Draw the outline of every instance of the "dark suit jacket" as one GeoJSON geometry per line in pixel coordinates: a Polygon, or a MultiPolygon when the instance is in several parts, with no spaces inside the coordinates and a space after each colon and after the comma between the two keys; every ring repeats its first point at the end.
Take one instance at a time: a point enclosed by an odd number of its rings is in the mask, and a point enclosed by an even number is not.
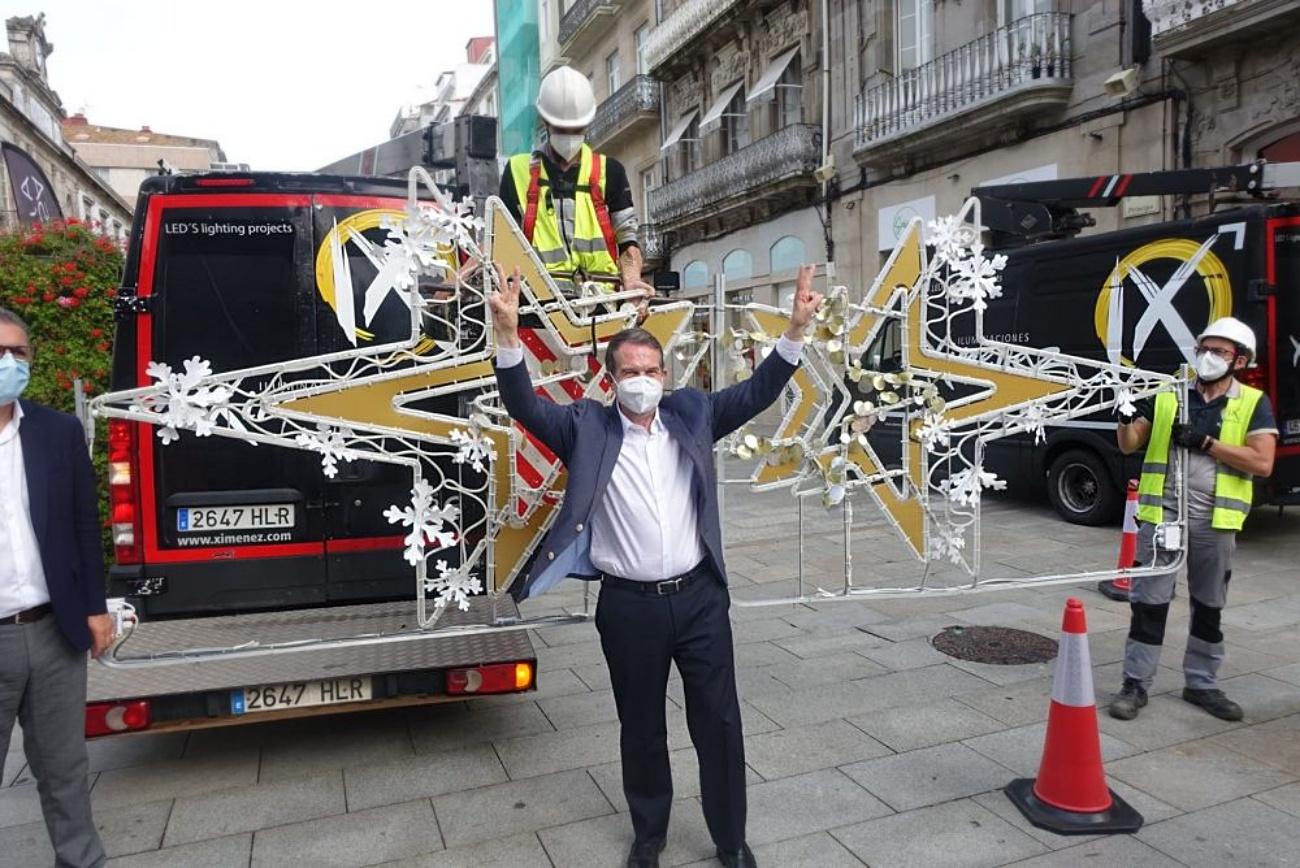
{"type": "MultiPolygon", "coordinates": [[[[534,392],[525,363],[495,370],[503,402],[509,414],[555,453],[567,467],[568,477],[562,508],[522,583],[516,581],[514,593],[520,599],[538,595],[569,575],[595,579],[597,572],[589,560],[591,538],[590,519],[594,506],[602,499],[621,449],[623,433],[616,403],[607,406],[586,398],[565,406],[541,399],[534,392]]],[[[758,367],[750,379],[715,394],[689,388],[665,395],[659,407],[662,421],[693,466],[693,493],[700,536],[715,575],[726,583],[712,449],[715,442],[745,424],[774,401],[796,369],[773,351],[758,367]]]]}
{"type": "Polygon", "coordinates": [[[86,617],[106,612],[103,557],[96,476],[87,451],[82,425],[76,418],[32,402],[22,401],[23,418],[19,430],[29,495],[31,516],[56,621],[68,641],[79,650],[88,650],[92,644],[86,617]]]}

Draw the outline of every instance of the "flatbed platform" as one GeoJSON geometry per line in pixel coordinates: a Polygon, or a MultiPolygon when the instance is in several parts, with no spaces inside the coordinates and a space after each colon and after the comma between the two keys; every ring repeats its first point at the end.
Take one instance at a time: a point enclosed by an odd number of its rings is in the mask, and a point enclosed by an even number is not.
{"type": "MultiPolygon", "coordinates": [[[[88,702],[199,693],[256,685],[382,673],[393,673],[534,659],[533,646],[525,630],[503,630],[465,635],[444,635],[412,640],[327,648],[306,648],[225,659],[218,657],[143,667],[116,668],[92,662],[88,672],[88,702]]],[[[414,599],[395,602],[143,622],[119,648],[119,661],[184,650],[230,648],[251,643],[270,644],[319,639],[325,640],[409,631],[415,627],[416,605],[414,599]]],[[[439,620],[438,627],[488,624],[495,617],[518,617],[517,605],[507,596],[491,601],[489,597],[472,597],[469,611],[449,610],[439,620]]]]}

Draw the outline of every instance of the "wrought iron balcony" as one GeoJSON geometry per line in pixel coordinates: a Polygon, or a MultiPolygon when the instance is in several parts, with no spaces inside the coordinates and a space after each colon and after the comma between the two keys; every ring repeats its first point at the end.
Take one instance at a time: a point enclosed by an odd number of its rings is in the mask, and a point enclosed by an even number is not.
{"type": "Polygon", "coordinates": [[[765,137],[731,154],[650,191],[648,199],[650,215],[660,230],[672,229],[718,216],[729,210],[749,207],[759,200],[786,192],[792,187],[812,186],[812,174],[821,162],[821,139],[819,126],[797,123],[765,137]]]}
{"type": "Polygon", "coordinates": [[[587,132],[587,141],[598,150],[641,121],[658,121],[661,84],[647,75],[638,75],[622,87],[612,96],[601,103],[587,132]]]}
{"type": "Polygon", "coordinates": [[[1151,24],[1153,45],[1157,52],[1166,56],[1193,56],[1213,45],[1239,40],[1251,33],[1256,33],[1272,25],[1282,25],[1285,19],[1295,20],[1296,6],[1293,0],[1145,0],[1144,12],[1151,24]]]}
{"type": "Polygon", "coordinates": [[[624,4],[624,0],[574,0],[573,4],[563,14],[560,19],[557,38],[562,52],[571,56],[582,56],[586,54],[591,42],[601,36],[613,22],[624,4]]]}
{"type": "Polygon", "coordinates": [[[950,140],[968,138],[972,130],[995,126],[1008,117],[1066,103],[1072,86],[1071,19],[1070,13],[1050,12],[1028,15],[857,95],[855,103],[856,127],[855,156],[866,164],[889,162],[918,147],[941,147],[950,140]]]}
{"type": "Polygon", "coordinates": [[[684,0],[651,30],[646,40],[644,52],[648,68],[654,72],[697,38],[708,31],[727,13],[742,4],[743,0],[684,0]]]}
{"type": "Polygon", "coordinates": [[[638,227],[638,244],[645,264],[659,264],[664,260],[666,252],[666,246],[664,237],[655,224],[643,223],[638,227]]]}

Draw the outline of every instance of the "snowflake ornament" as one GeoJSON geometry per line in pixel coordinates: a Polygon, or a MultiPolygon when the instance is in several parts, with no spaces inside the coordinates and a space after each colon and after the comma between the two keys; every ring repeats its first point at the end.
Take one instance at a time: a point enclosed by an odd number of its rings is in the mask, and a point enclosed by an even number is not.
{"type": "Polygon", "coordinates": [[[1130,389],[1126,388],[1121,388],[1117,394],[1115,404],[1115,410],[1118,415],[1128,417],[1135,415],[1137,411],[1135,397],[1130,389]]]}
{"type": "Polygon", "coordinates": [[[971,224],[963,220],[957,215],[949,215],[927,222],[927,243],[935,248],[937,258],[952,262],[964,257],[970,247],[978,241],[978,230],[971,224]]]}
{"type": "Polygon", "coordinates": [[[224,419],[239,431],[244,427],[232,417],[229,404],[234,392],[230,387],[201,385],[212,373],[211,364],[196,355],[183,363],[183,372],[176,372],[166,363],[150,362],[146,369],[146,374],[156,380],[156,386],[166,388],[165,396],[148,396],[142,404],[135,405],[132,410],[156,413],[159,417],[157,435],[165,446],[179,439],[179,430],[191,430],[197,437],[209,436],[217,424],[224,419]]]}
{"type": "Polygon", "coordinates": [[[931,539],[930,549],[933,557],[947,560],[956,565],[961,565],[966,542],[964,535],[958,531],[946,528],[938,528],[931,539]]]}
{"type": "Polygon", "coordinates": [[[477,425],[472,424],[469,430],[453,429],[450,435],[453,444],[457,446],[457,451],[453,458],[455,464],[468,464],[475,472],[484,473],[488,467],[497,457],[492,441],[483,434],[477,425]]]}
{"type": "Polygon", "coordinates": [[[470,607],[469,597],[482,593],[483,587],[481,580],[469,573],[465,566],[451,568],[445,560],[439,560],[433,565],[438,577],[425,580],[425,592],[436,594],[435,607],[439,611],[454,602],[461,611],[468,611],[470,607]]]}
{"type": "Polygon", "coordinates": [[[982,489],[1002,490],[1006,488],[1006,482],[998,478],[995,474],[972,467],[957,471],[940,483],[939,487],[956,505],[973,508],[979,504],[982,489]]]}
{"type": "Polygon", "coordinates": [[[338,474],[338,461],[351,461],[356,455],[346,448],[346,443],[354,436],[351,430],[344,428],[335,428],[323,423],[318,423],[316,432],[302,432],[296,436],[295,441],[300,448],[320,454],[322,458],[322,468],[325,475],[332,480],[338,474]]]}
{"type": "Polygon", "coordinates": [[[987,308],[986,300],[1002,296],[999,274],[1005,267],[1008,258],[1002,254],[985,257],[982,243],[976,242],[971,246],[969,257],[949,261],[953,277],[947,284],[947,293],[949,298],[956,301],[971,301],[975,309],[982,310],[987,308]]]}
{"type": "Polygon", "coordinates": [[[383,514],[391,524],[399,524],[412,530],[403,538],[406,545],[404,556],[408,563],[416,566],[426,555],[426,548],[439,549],[451,546],[455,541],[457,530],[453,523],[459,519],[459,509],[453,502],[440,507],[433,499],[433,487],[422,478],[414,484],[411,505],[403,508],[391,505],[383,514]],[[444,527],[452,523],[450,528],[444,527]]]}

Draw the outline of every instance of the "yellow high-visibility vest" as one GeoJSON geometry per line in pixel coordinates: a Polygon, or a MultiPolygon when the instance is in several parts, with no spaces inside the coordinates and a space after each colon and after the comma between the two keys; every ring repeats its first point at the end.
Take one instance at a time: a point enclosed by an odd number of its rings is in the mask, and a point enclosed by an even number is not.
{"type": "Polygon", "coordinates": [[[522,229],[547,270],[556,273],[582,273],[590,275],[619,275],[617,243],[605,197],[607,159],[584,144],[581,151],[577,188],[575,192],[573,236],[566,247],[553,197],[542,188],[549,188],[550,182],[541,156],[530,154],[516,154],[510,160],[511,174],[523,217],[522,229]]]}
{"type": "MultiPolygon", "coordinates": [[[[1165,487],[1172,427],[1178,408],[1176,396],[1169,391],[1156,396],[1151,432],[1139,482],[1139,503],[1137,515],[1139,520],[1157,524],[1163,520],[1163,496],[1165,487]]],[[[1235,531],[1240,530],[1251,507],[1253,495],[1253,476],[1217,461],[1212,522],[1213,529],[1235,531]]],[[[1224,408],[1217,439],[1228,445],[1245,446],[1250,421],[1263,394],[1259,389],[1238,383],[1238,395],[1228,399],[1224,408]]]]}

